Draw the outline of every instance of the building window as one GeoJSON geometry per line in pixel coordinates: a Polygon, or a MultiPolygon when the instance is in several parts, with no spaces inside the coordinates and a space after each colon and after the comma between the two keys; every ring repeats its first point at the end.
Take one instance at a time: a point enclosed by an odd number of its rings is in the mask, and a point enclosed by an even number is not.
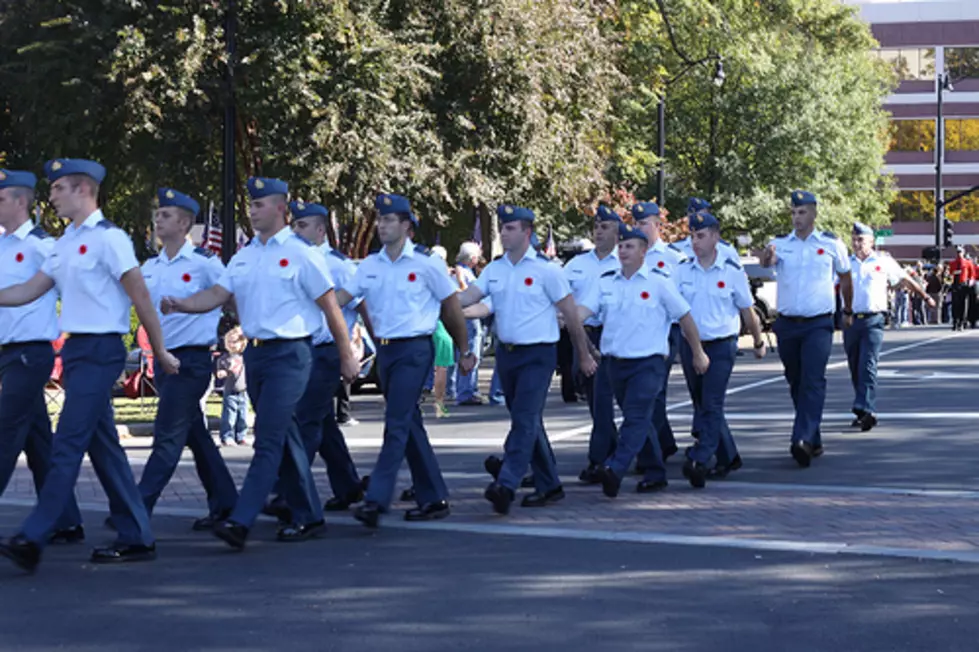
{"type": "Polygon", "coordinates": [[[967,48],[966,47],[954,48],[945,48],[945,58],[946,68],[950,76],[954,80],[964,78],[979,78],[979,48],[975,47],[967,48]]]}
{"type": "Polygon", "coordinates": [[[890,151],[933,151],[935,144],[935,120],[891,120],[891,134],[890,151]]]}
{"type": "Polygon", "coordinates": [[[900,191],[891,206],[891,222],[927,221],[934,219],[934,191],[900,191]]]}
{"type": "Polygon", "coordinates": [[[935,48],[908,48],[892,49],[888,48],[877,51],[878,56],[892,66],[900,81],[909,80],[926,80],[935,78],[935,48]]]}
{"type": "Polygon", "coordinates": [[[956,151],[979,151],[979,118],[974,118],[970,119],[947,119],[945,122],[945,146],[947,150],[956,151]]]}
{"type": "MultiPolygon", "coordinates": [[[[975,193],[961,198],[946,207],[945,212],[946,217],[953,221],[979,221],[979,197],[975,193]]],[[[951,190],[945,189],[945,197],[947,198],[959,192],[959,190],[951,190]]]]}

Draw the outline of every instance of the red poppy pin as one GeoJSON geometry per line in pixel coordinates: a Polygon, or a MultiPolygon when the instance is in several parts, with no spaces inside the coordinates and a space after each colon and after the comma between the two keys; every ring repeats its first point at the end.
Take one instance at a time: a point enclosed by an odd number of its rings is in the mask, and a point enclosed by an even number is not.
{"type": "Polygon", "coordinates": [[[19,252],[18,252],[15,257],[16,262],[20,263],[24,261],[24,257],[23,253],[19,252]]]}
{"type": "Polygon", "coordinates": [[[79,248],[79,254],[83,255],[87,253],[88,249],[86,245],[82,244],[79,248]]]}
{"type": "Polygon", "coordinates": [[[725,284],[724,281],[718,281],[717,286],[719,287],[717,288],[723,289],[725,288],[725,284]]]}
{"type": "Polygon", "coordinates": [[[288,266],[290,264],[289,263],[288,259],[284,258],[280,259],[279,263],[280,267],[284,268],[288,266]]]}
{"type": "Polygon", "coordinates": [[[407,278],[409,282],[414,282],[418,279],[416,275],[413,271],[412,273],[409,273],[407,278]]]}
{"type": "Polygon", "coordinates": [[[640,295],[643,300],[648,300],[650,295],[649,294],[647,291],[643,291],[640,295]]]}
{"type": "Polygon", "coordinates": [[[533,285],[533,278],[529,277],[526,277],[524,281],[525,285],[529,287],[533,285]]]}
{"type": "Polygon", "coordinates": [[[187,273],[183,274],[182,279],[185,283],[189,283],[191,280],[191,275],[187,273]]]}
{"type": "Polygon", "coordinates": [[[825,253],[824,249],[821,248],[817,250],[817,254],[819,255],[823,255],[825,253]]]}
{"type": "Polygon", "coordinates": [[[881,271],[881,267],[880,266],[876,266],[875,269],[876,272],[880,272],[881,271]]]}
{"type": "Polygon", "coordinates": [[[665,266],[665,264],[662,260],[657,263],[657,267],[660,268],[666,267],[665,266]]]}

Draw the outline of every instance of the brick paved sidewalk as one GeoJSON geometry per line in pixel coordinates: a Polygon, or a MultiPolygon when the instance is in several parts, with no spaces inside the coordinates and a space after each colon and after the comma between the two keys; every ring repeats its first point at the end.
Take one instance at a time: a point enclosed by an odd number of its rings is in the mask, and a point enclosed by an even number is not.
{"type": "MultiPolygon", "coordinates": [[[[452,531],[563,537],[773,549],[933,557],[979,562],[979,494],[968,492],[908,492],[840,487],[816,487],[716,482],[699,492],[678,481],[660,495],[633,494],[634,480],[627,480],[618,499],[604,498],[599,487],[584,487],[569,479],[565,501],[543,509],[520,508],[518,499],[508,517],[495,516],[481,494],[489,479],[475,474],[448,474],[453,515],[445,521],[421,526],[452,531]]],[[[206,513],[206,501],[192,464],[183,462],[157,506],[160,514],[206,513]]],[[[86,507],[106,509],[105,498],[89,463],[85,463],[77,489],[78,500],[86,507]]],[[[29,472],[21,465],[0,502],[27,504],[33,500],[33,487],[29,472]]],[[[239,485],[248,465],[239,461],[228,465],[239,485]]],[[[385,526],[418,526],[401,522],[400,508],[385,519],[385,526]]],[[[327,515],[333,524],[354,523],[350,515],[327,515]]],[[[326,477],[321,464],[315,470],[321,491],[326,492],[326,477]]],[[[133,461],[137,477],[142,471],[142,461],[133,461]]],[[[409,483],[406,473],[401,486],[409,483]]]]}

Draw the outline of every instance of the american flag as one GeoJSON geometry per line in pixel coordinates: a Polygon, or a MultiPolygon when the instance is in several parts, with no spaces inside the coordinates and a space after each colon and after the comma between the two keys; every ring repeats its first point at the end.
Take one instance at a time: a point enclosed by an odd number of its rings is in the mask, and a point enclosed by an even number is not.
{"type": "Polygon", "coordinates": [[[557,255],[556,246],[555,240],[554,240],[552,227],[549,224],[548,229],[548,234],[545,245],[544,250],[545,255],[553,258],[557,255]]]}
{"type": "Polygon", "coordinates": [[[202,247],[208,249],[220,257],[222,253],[223,229],[220,217],[214,210],[213,201],[209,206],[208,216],[205,225],[202,241],[202,247]]]}
{"type": "Polygon", "coordinates": [[[481,246],[482,244],[482,237],[481,220],[480,216],[479,205],[474,208],[475,217],[474,226],[474,231],[472,239],[473,242],[481,246]]]}

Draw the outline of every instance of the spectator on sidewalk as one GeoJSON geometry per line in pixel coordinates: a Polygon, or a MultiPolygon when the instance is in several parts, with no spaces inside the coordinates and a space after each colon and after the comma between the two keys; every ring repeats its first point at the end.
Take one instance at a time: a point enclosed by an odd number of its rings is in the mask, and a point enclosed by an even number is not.
{"type": "MultiPolygon", "coordinates": [[[[481,359],[483,335],[481,319],[466,319],[466,326],[469,350],[476,355],[476,365],[469,375],[458,375],[455,364],[449,373],[455,380],[455,393],[457,404],[461,406],[472,405],[482,405],[483,401],[479,392],[478,375],[479,363],[481,359]]],[[[458,286],[460,291],[464,291],[468,286],[476,280],[476,273],[481,257],[481,249],[479,245],[473,242],[464,242],[460,247],[453,270],[454,279],[458,286]]]]}
{"type": "Polygon", "coordinates": [[[216,377],[224,380],[223,399],[220,435],[222,446],[244,445],[248,426],[247,421],[248,410],[247,406],[246,383],[243,354],[248,342],[239,326],[225,333],[225,352],[218,358],[216,377]]]}
{"type": "Polygon", "coordinates": [[[940,323],[940,313],[942,302],[941,296],[942,288],[942,280],[943,266],[939,264],[932,269],[925,277],[925,291],[935,304],[935,307],[929,308],[927,318],[927,323],[932,324],[936,324],[940,323]]]}

